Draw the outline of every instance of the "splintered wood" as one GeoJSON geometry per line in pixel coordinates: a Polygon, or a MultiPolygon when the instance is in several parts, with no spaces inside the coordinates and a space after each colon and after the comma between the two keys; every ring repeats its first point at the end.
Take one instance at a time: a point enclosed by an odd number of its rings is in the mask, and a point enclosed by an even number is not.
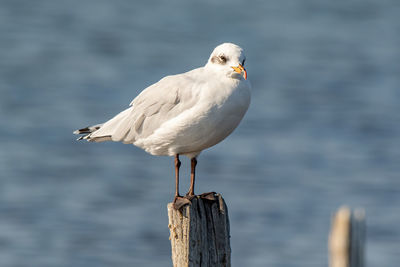
{"type": "Polygon", "coordinates": [[[221,195],[215,194],[215,200],[204,199],[197,195],[193,200],[191,204],[183,207],[179,210],[174,209],[172,202],[168,204],[168,213],[173,266],[176,267],[194,267],[200,266],[217,267],[222,266],[227,267],[231,266],[231,261],[230,257],[231,253],[230,245],[229,222],[227,207],[221,195]]]}

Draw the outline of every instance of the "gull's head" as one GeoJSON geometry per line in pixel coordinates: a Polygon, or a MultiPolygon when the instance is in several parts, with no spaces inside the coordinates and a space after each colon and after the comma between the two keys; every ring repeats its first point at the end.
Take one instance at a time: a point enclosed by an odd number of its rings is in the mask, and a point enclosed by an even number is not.
{"type": "Polygon", "coordinates": [[[224,72],[229,77],[237,79],[243,79],[241,78],[247,79],[247,72],[244,66],[246,58],[242,48],[232,43],[225,43],[216,47],[213,51],[206,65],[207,68],[212,68],[217,71],[224,72]]]}

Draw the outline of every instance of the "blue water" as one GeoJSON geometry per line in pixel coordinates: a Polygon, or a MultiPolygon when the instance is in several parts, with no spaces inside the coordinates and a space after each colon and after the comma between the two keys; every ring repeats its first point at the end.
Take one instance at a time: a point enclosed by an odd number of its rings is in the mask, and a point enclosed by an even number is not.
{"type": "MultiPolygon", "coordinates": [[[[367,215],[367,266],[397,266],[400,261],[400,18],[400,6],[397,0],[367,1],[225,1],[106,1],[2,0],[0,4],[0,221],[0,266],[171,266],[166,204],[172,200],[174,189],[173,158],[154,157],[133,146],[116,143],[95,144],[75,141],[72,131],[77,128],[104,121],[126,107],[141,90],[166,75],[179,73],[204,65],[213,47],[227,41],[241,45],[246,50],[248,75],[253,87],[252,105],[240,126],[226,141],[200,154],[196,192],[221,192],[230,208],[232,260],[234,266],[327,266],[327,241],[332,213],[342,204],[364,208],[367,215]]],[[[185,158],[183,166],[181,191],[187,190],[189,162],[185,158]]]]}

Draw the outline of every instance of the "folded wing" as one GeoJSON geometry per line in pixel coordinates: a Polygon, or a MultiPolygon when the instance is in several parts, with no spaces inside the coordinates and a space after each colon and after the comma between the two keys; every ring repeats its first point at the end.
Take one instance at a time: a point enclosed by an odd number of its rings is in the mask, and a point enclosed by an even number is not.
{"type": "Polygon", "coordinates": [[[126,143],[133,143],[140,138],[145,138],[153,133],[163,124],[174,118],[186,110],[191,108],[196,102],[197,98],[193,92],[193,86],[197,77],[201,74],[202,70],[201,68],[186,73],[172,76],[167,76],[144,90],[131,102],[130,107],[103,124],[87,127],[73,132],[76,134],[87,134],[78,139],[85,139],[89,141],[99,142],[106,141],[120,141],[126,143]]]}

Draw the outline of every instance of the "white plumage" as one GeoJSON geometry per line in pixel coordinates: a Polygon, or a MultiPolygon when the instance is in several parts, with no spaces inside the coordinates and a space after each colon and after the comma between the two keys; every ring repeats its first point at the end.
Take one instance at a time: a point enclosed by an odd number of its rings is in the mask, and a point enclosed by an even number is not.
{"type": "Polygon", "coordinates": [[[248,108],[250,101],[250,83],[245,79],[230,66],[236,66],[242,63],[245,58],[241,48],[233,44],[226,43],[219,46],[213,51],[208,62],[205,66],[182,74],[167,76],[144,90],[131,102],[130,107],[103,124],[97,125],[90,131],[77,130],[73,133],[89,133],[81,139],[97,142],[113,140],[135,145],[154,155],[166,155],[173,156],[177,154],[183,154],[192,157],[197,156],[201,151],[218,143],[228,136],[238,125],[248,108]],[[222,55],[229,60],[222,65],[218,62],[212,62],[213,57],[222,55]]]}
{"type": "Polygon", "coordinates": [[[193,194],[195,159],[201,151],[222,141],[237,127],[250,105],[250,84],[247,80],[247,73],[243,66],[245,58],[242,48],[234,44],[225,43],[215,48],[205,66],[182,74],[167,76],[144,90],[131,102],[130,107],[104,123],[77,130],[74,134],[86,134],[77,140],[84,139],[95,142],[112,141],[117,141],[135,145],[154,155],[176,156],[177,177],[177,188],[176,197],[180,196],[178,192],[179,168],[179,155],[185,155],[192,159],[192,184],[189,193],[193,194]]]}

